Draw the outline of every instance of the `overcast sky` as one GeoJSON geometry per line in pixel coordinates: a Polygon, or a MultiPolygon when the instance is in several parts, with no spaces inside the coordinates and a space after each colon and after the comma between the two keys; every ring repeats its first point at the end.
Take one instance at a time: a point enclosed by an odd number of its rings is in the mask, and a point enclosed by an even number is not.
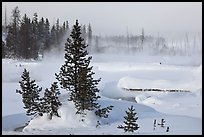
{"type": "Polygon", "coordinates": [[[127,29],[130,34],[140,34],[143,27],[146,34],[157,35],[158,33],[161,35],[169,34],[171,33],[202,32],[202,3],[200,2],[160,2],[100,2],[2,2],[2,13],[4,21],[5,5],[7,9],[7,16],[11,17],[11,10],[16,6],[18,6],[22,16],[26,13],[31,19],[33,15],[36,11],[39,18],[44,17],[49,19],[51,24],[59,17],[61,23],[64,21],[68,20],[71,26],[73,25],[76,19],[78,19],[80,24],[84,24],[88,25],[90,22],[93,30],[93,33],[98,35],[101,34],[102,36],[107,35],[123,35],[127,33],[127,29]]]}

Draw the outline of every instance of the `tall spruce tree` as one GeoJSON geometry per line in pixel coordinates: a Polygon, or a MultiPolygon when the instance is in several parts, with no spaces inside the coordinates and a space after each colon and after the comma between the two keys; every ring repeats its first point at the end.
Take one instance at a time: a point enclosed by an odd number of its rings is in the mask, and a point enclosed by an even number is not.
{"type": "Polygon", "coordinates": [[[19,45],[19,37],[20,21],[20,12],[18,8],[18,6],[16,6],[12,11],[12,21],[8,27],[8,34],[6,38],[6,46],[8,49],[8,56],[6,57],[11,58],[15,58],[19,57],[20,50],[18,49],[19,45]]]}
{"type": "Polygon", "coordinates": [[[6,38],[6,48],[8,49],[7,52],[8,50],[6,57],[9,58],[15,58],[16,56],[16,47],[15,42],[16,36],[14,32],[15,32],[13,27],[11,26],[13,25],[9,25],[8,28],[8,34],[6,38]]]}
{"type": "Polygon", "coordinates": [[[14,51],[15,55],[14,56],[15,58],[19,57],[20,52],[21,52],[18,47],[19,47],[19,36],[20,22],[21,22],[20,19],[20,11],[17,5],[13,10],[12,13],[12,19],[13,17],[12,21],[12,25],[11,25],[14,31],[14,35],[13,33],[14,37],[14,44],[15,42],[14,47],[14,51]]]}
{"type": "Polygon", "coordinates": [[[134,132],[136,129],[137,131],[139,127],[137,123],[136,124],[136,120],[139,118],[135,116],[137,114],[134,112],[135,110],[132,105],[131,108],[128,108],[128,111],[126,111],[127,116],[124,116],[124,117],[126,121],[124,121],[125,126],[121,125],[116,128],[119,128],[124,129],[126,133],[127,132],[131,132],[129,131],[134,132]]]}
{"type": "Polygon", "coordinates": [[[87,46],[81,36],[81,25],[80,27],[77,19],[76,23],[73,27],[73,29],[71,33],[71,38],[68,38],[66,43],[65,44],[65,62],[66,63],[61,66],[59,74],[54,74],[56,75],[56,79],[58,80],[61,87],[71,92],[69,100],[74,102],[75,106],[77,110],[76,114],[81,114],[83,118],[86,115],[85,110],[92,110],[96,108],[99,108],[100,106],[96,101],[96,100],[101,97],[97,95],[97,92],[99,92],[99,90],[96,85],[99,83],[100,79],[97,80],[93,79],[94,72],[92,71],[92,67],[90,67],[90,62],[92,57],[87,57],[88,53],[86,49],[87,46]]]}
{"type": "Polygon", "coordinates": [[[39,36],[39,32],[38,27],[39,26],[38,17],[37,13],[34,13],[32,21],[32,36],[31,51],[32,51],[31,54],[32,58],[37,59],[38,57],[38,52],[40,47],[39,44],[39,38],[38,40],[39,36]]]}
{"type": "Polygon", "coordinates": [[[42,55],[45,48],[44,45],[45,47],[45,39],[46,35],[45,28],[45,21],[43,17],[42,17],[40,21],[39,20],[38,30],[39,34],[38,32],[38,42],[39,46],[38,44],[39,48],[39,51],[38,51],[40,55],[42,55]]]}
{"type": "Polygon", "coordinates": [[[21,24],[20,31],[19,31],[21,35],[19,35],[19,42],[20,42],[19,46],[19,50],[21,51],[19,56],[25,59],[27,59],[31,58],[31,38],[32,40],[31,33],[31,25],[30,20],[27,16],[26,14],[25,14],[21,22],[21,24]]]}
{"type": "Polygon", "coordinates": [[[60,94],[59,88],[58,87],[57,82],[54,82],[51,86],[50,90],[47,88],[45,89],[44,96],[42,100],[43,111],[46,113],[48,113],[50,115],[50,119],[52,119],[52,116],[56,116],[60,117],[57,111],[62,104],[59,99],[58,97],[60,94]]]}
{"type": "Polygon", "coordinates": [[[54,24],[51,29],[51,30],[50,34],[51,32],[50,37],[50,41],[53,47],[51,48],[55,48],[57,43],[56,40],[57,42],[56,33],[56,29],[54,24]]]}
{"type": "Polygon", "coordinates": [[[45,26],[45,37],[44,50],[50,50],[51,46],[50,48],[51,42],[49,41],[51,41],[50,37],[51,39],[50,32],[50,24],[48,19],[46,17],[45,26]]]}
{"type": "Polygon", "coordinates": [[[40,88],[35,84],[35,80],[31,80],[29,74],[29,73],[25,68],[24,71],[21,77],[22,77],[22,81],[19,81],[21,89],[22,90],[16,90],[16,93],[18,93],[22,95],[22,100],[24,104],[24,109],[27,109],[26,114],[26,115],[30,116],[32,115],[36,116],[38,115],[42,115],[42,108],[40,104],[40,98],[39,94],[42,90],[42,88],[40,88]]]}

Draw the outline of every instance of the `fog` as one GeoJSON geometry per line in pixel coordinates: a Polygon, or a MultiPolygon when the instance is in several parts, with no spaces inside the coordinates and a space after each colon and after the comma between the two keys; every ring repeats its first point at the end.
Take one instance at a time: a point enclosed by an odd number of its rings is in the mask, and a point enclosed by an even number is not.
{"type": "Polygon", "coordinates": [[[55,23],[57,18],[59,18],[61,23],[64,21],[68,20],[71,27],[73,25],[76,19],[78,19],[79,23],[87,25],[91,23],[93,30],[94,35],[108,36],[113,35],[126,35],[127,33],[135,35],[137,34],[141,34],[142,28],[144,28],[145,34],[153,35],[155,36],[160,35],[165,37],[174,38],[180,36],[182,36],[186,33],[202,33],[202,2],[153,2],[155,3],[150,2],[2,2],[2,20],[4,23],[5,17],[5,6],[7,11],[7,18],[10,19],[12,9],[16,6],[18,6],[22,17],[26,13],[31,19],[33,15],[36,11],[38,14],[38,18],[44,17],[49,19],[51,24],[55,23]]]}

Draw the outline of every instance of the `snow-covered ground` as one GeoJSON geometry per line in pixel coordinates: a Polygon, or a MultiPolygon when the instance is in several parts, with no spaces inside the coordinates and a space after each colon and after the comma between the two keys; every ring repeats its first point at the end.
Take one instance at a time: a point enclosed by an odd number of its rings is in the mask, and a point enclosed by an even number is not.
{"type": "Polygon", "coordinates": [[[2,59],[2,134],[48,134],[67,135],[72,134],[76,135],[81,134],[106,134],[111,135],[122,134],[153,135],[157,134],[161,135],[192,134],[202,134],[202,61],[201,57],[193,57],[187,56],[183,57],[177,56],[150,56],[144,55],[106,54],[94,54],[91,64],[95,73],[94,77],[97,79],[101,77],[102,79],[98,86],[100,90],[99,94],[102,98],[98,100],[101,105],[105,107],[110,105],[114,106],[107,119],[100,119],[92,112],[88,112],[87,116],[84,122],[79,122],[80,116],[75,114],[75,109],[73,103],[67,101],[69,95],[67,91],[61,90],[60,100],[61,100],[63,104],[59,110],[60,118],[54,117],[51,121],[47,119],[47,116],[39,117],[29,123],[29,125],[24,128],[22,132],[13,130],[24,125],[29,119],[25,114],[21,97],[19,94],[16,94],[16,89],[20,89],[19,83],[24,67],[30,72],[31,79],[36,80],[36,83],[44,89],[49,87],[56,80],[54,74],[59,72],[59,69],[64,62],[63,54],[59,55],[46,56],[42,61],[21,61],[5,59],[2,59]],[[137,114],[135,115],[139,118],[137,122],[140,128],[135,133],[124,133],[124,130],[116,128],[119,125],[123,125],[125,112],[132,104],[137,114]],[[191,92],[163,92],[151,91],[147,92],[127,91],[121,88],[148,88],[171,89],[177,89],[188,90],[191,92]],[[153,123],[155,119],[160,122],[162,118],[166,120],[164,128],[157,125],[155,130],[153,130],[153,123]],[[96,128],[97,120],[102,124],[96,128]],[[166,132],[167,125],[170,129],[169,132],[166,132]]]}

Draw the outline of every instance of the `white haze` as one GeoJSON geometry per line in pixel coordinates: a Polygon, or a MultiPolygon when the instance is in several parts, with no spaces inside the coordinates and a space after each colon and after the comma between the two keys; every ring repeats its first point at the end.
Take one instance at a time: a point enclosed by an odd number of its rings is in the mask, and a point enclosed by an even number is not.
{"type": "Polygon", "coordinates": [[[190,34],[195,33],[202,33],[202,2],[144,2],[92,2],[31,2],[2,2],[2,21],[4,21],[5,6],[7,9],[7,16],[11,17],[11,12],[14,7],[18,6],[22,16],[26,13],[31,19],[33,15],[36,11],[41,19],[41,17],[49,18],[51,24],[55,23],[57,18],[59,18],[61,23],[66,20],[68,20],[72,26],[77,18],[81,24],[87,24],[91,23],[93,29],[93,33],[97,35],[107,36],[112,35],[126,35],[127,33],[135,35],[141,33],[142,28],[144,28],[146,34],[157,36],[158,35],[174,39],[179,36],[184,36],[186,32],[190,34]]]}

